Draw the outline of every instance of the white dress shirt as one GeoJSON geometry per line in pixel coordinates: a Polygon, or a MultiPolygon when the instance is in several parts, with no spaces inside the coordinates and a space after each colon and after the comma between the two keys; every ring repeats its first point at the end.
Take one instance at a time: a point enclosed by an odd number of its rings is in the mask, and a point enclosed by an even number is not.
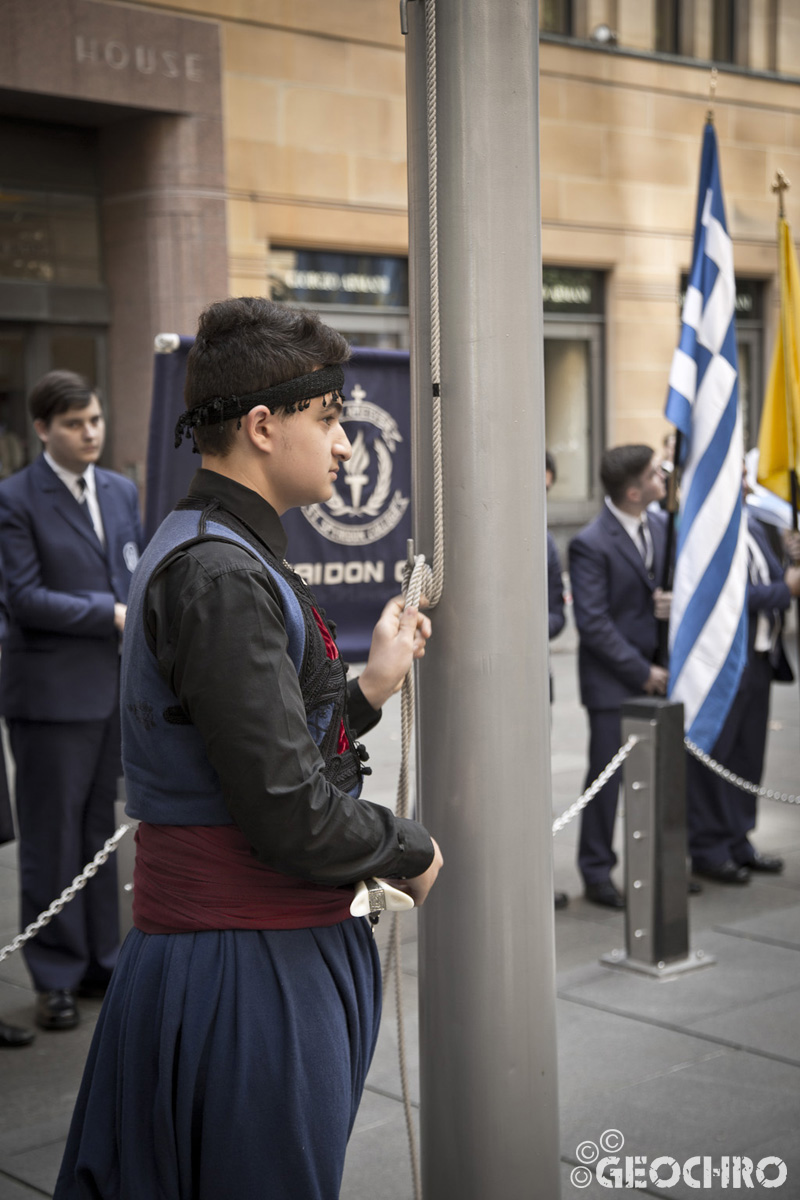
{"type": "Polygon", "coordinates": [[[625,512],[617,507],[607,495],[604,502],[626,531],[636,547],[637,551],[643,558],[647,571],[652,573],[654,558],[654,550],[652,538],[645,511],[639,516],[625,512]],[[647,552],[643,554],[643,549],[640,536],[641,529],[647,552]]]}
{"type": "Polygon", "coordinates": [[[78,475],[57,463],[45,449],[44,456],[47,463],[80,504],[86,504],[96,533],[101,545],[105,548],[106,543],[105,534],[97,493],[94,465],[90,463],[82,475],[78,475]],[[80,479],[84,480],[85,490],[81,487],[80,479]]]}

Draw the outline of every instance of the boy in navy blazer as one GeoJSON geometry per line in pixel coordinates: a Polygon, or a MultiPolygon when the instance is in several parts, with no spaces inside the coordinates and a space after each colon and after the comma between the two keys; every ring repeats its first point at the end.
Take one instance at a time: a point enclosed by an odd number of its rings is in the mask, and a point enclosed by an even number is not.
{"type": "MultiPolygon", "coordinates": [[[[105,440],[105,420],[97,397],[84,379],[68,371],[53,371],[40,380],[29,397],[29,411],[45,452],[32,464],[0,484],[0,533],[10,623],[0,667],[0,712],[7,720],[15,762],[23,928],[48,906],[113,833],[116,783],[120,770],[119,655],[130,579],[143,543],[136,487],[121,475],[95,467],[105,440]]],[[[76,994],[101,994],[116,961],[119,934],[114,860],[107,863],[69,905],[25,947],[24,953],[37,993],[36,1022],[45,1029],[67,1029],[77,1024],[76,994]]]]}
{"type": "MultiPolygon", "coordinates": [[[[661,512],[647,512],[649,504],[664,497],[665,485],[655,454],[649,446],[625,445],[604,451],[600,472],[607,499],[599,516],[570,541],[569,562],[576,625],[580,636],[578,661],[581,701],[588,711],[590,728],[589,763],[586,786],[593,782],[621,746],[621,704],[628,698],[645,695],[665,695],[668,676],[665,668],[656,664],[659,620],[668,620],[671,595],[656,586],[663,573],[666,548],[666,517],[661,512]]],[[[624,899],[609,876],[617,860],[612,845],[619,786],[619,771],[582,812],[578,861],[588,901],[610,908],[624,908],[624,899]]]]}

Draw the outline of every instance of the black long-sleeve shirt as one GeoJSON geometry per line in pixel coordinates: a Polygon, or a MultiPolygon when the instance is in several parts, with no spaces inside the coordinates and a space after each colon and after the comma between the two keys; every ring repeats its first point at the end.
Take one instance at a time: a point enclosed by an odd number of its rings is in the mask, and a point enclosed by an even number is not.
{"type": "MultiPolygon", "coordinates": [[[[146,598],[145,619],[149,643],[164,678],[201,735],[210,762],[219,777],[228,810],[262,862],[276,870],[321,883],[341,885],[373,876],[413,877],[424,872],[433,860],[433,843],[424,828],[415,821],[397,818],[386,808],[344,794],[324,778],[322,758],[308,730],[298,675],[287,651],[287,634],[277,586],[268,571],[247,551],[234,543],[208,540],[178,552],[152,577],[146,598]]],[[[283,558],[287,539],[277,513],[258,493],[224,476],[201,468],[191,482],[190,497],[217,502],[227,518],[233,517],[247,539],[283,558]]],[[[356,734],[364,732],[380,719],[354,681],[349,688],[348,718],[356,734]]]]}

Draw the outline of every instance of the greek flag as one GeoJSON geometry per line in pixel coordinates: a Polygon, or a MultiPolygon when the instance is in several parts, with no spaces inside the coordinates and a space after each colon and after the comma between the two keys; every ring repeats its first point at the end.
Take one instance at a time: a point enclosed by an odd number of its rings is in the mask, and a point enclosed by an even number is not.
{"type": "Polygon", "coordinates": [[[707,753],[713,747],[735,696],[747,653],[746,583],[747,579],[746,525],[742,515],[742,478],[743,444],[738,402],[737,355],[734,320],[735,290],[732,245],[726,226],[715,131],[709,119],[704,132],[691,272],[683,308],[681,334],[670,372],[666,416],[684,436],[686,445],[677,531],[677,548],[670,622],[670,698],[684,703],[686,735],[707,753]]]}

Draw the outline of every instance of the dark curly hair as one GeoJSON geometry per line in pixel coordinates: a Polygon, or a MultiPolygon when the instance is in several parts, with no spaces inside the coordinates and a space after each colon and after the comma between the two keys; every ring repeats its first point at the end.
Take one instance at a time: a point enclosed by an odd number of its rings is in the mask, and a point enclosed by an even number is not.
{"type": "MultiPolygon", "coordinates": [[[[200,316],[196,339],[188,355],[184,396],[186,408],[191,409],[218,396],[246,395],[295,378],[323,365],[343,363],[350,357],[350,347],[343,336],[322,322],[318,314],[279,305],[260,297],[228,298],[210,305],[200,316]]],[[[230,451],[236,431],[237,420],[229,420],[222,425],[199,426],[193,433],[199,452],[223,457],[230,451]]]]}

